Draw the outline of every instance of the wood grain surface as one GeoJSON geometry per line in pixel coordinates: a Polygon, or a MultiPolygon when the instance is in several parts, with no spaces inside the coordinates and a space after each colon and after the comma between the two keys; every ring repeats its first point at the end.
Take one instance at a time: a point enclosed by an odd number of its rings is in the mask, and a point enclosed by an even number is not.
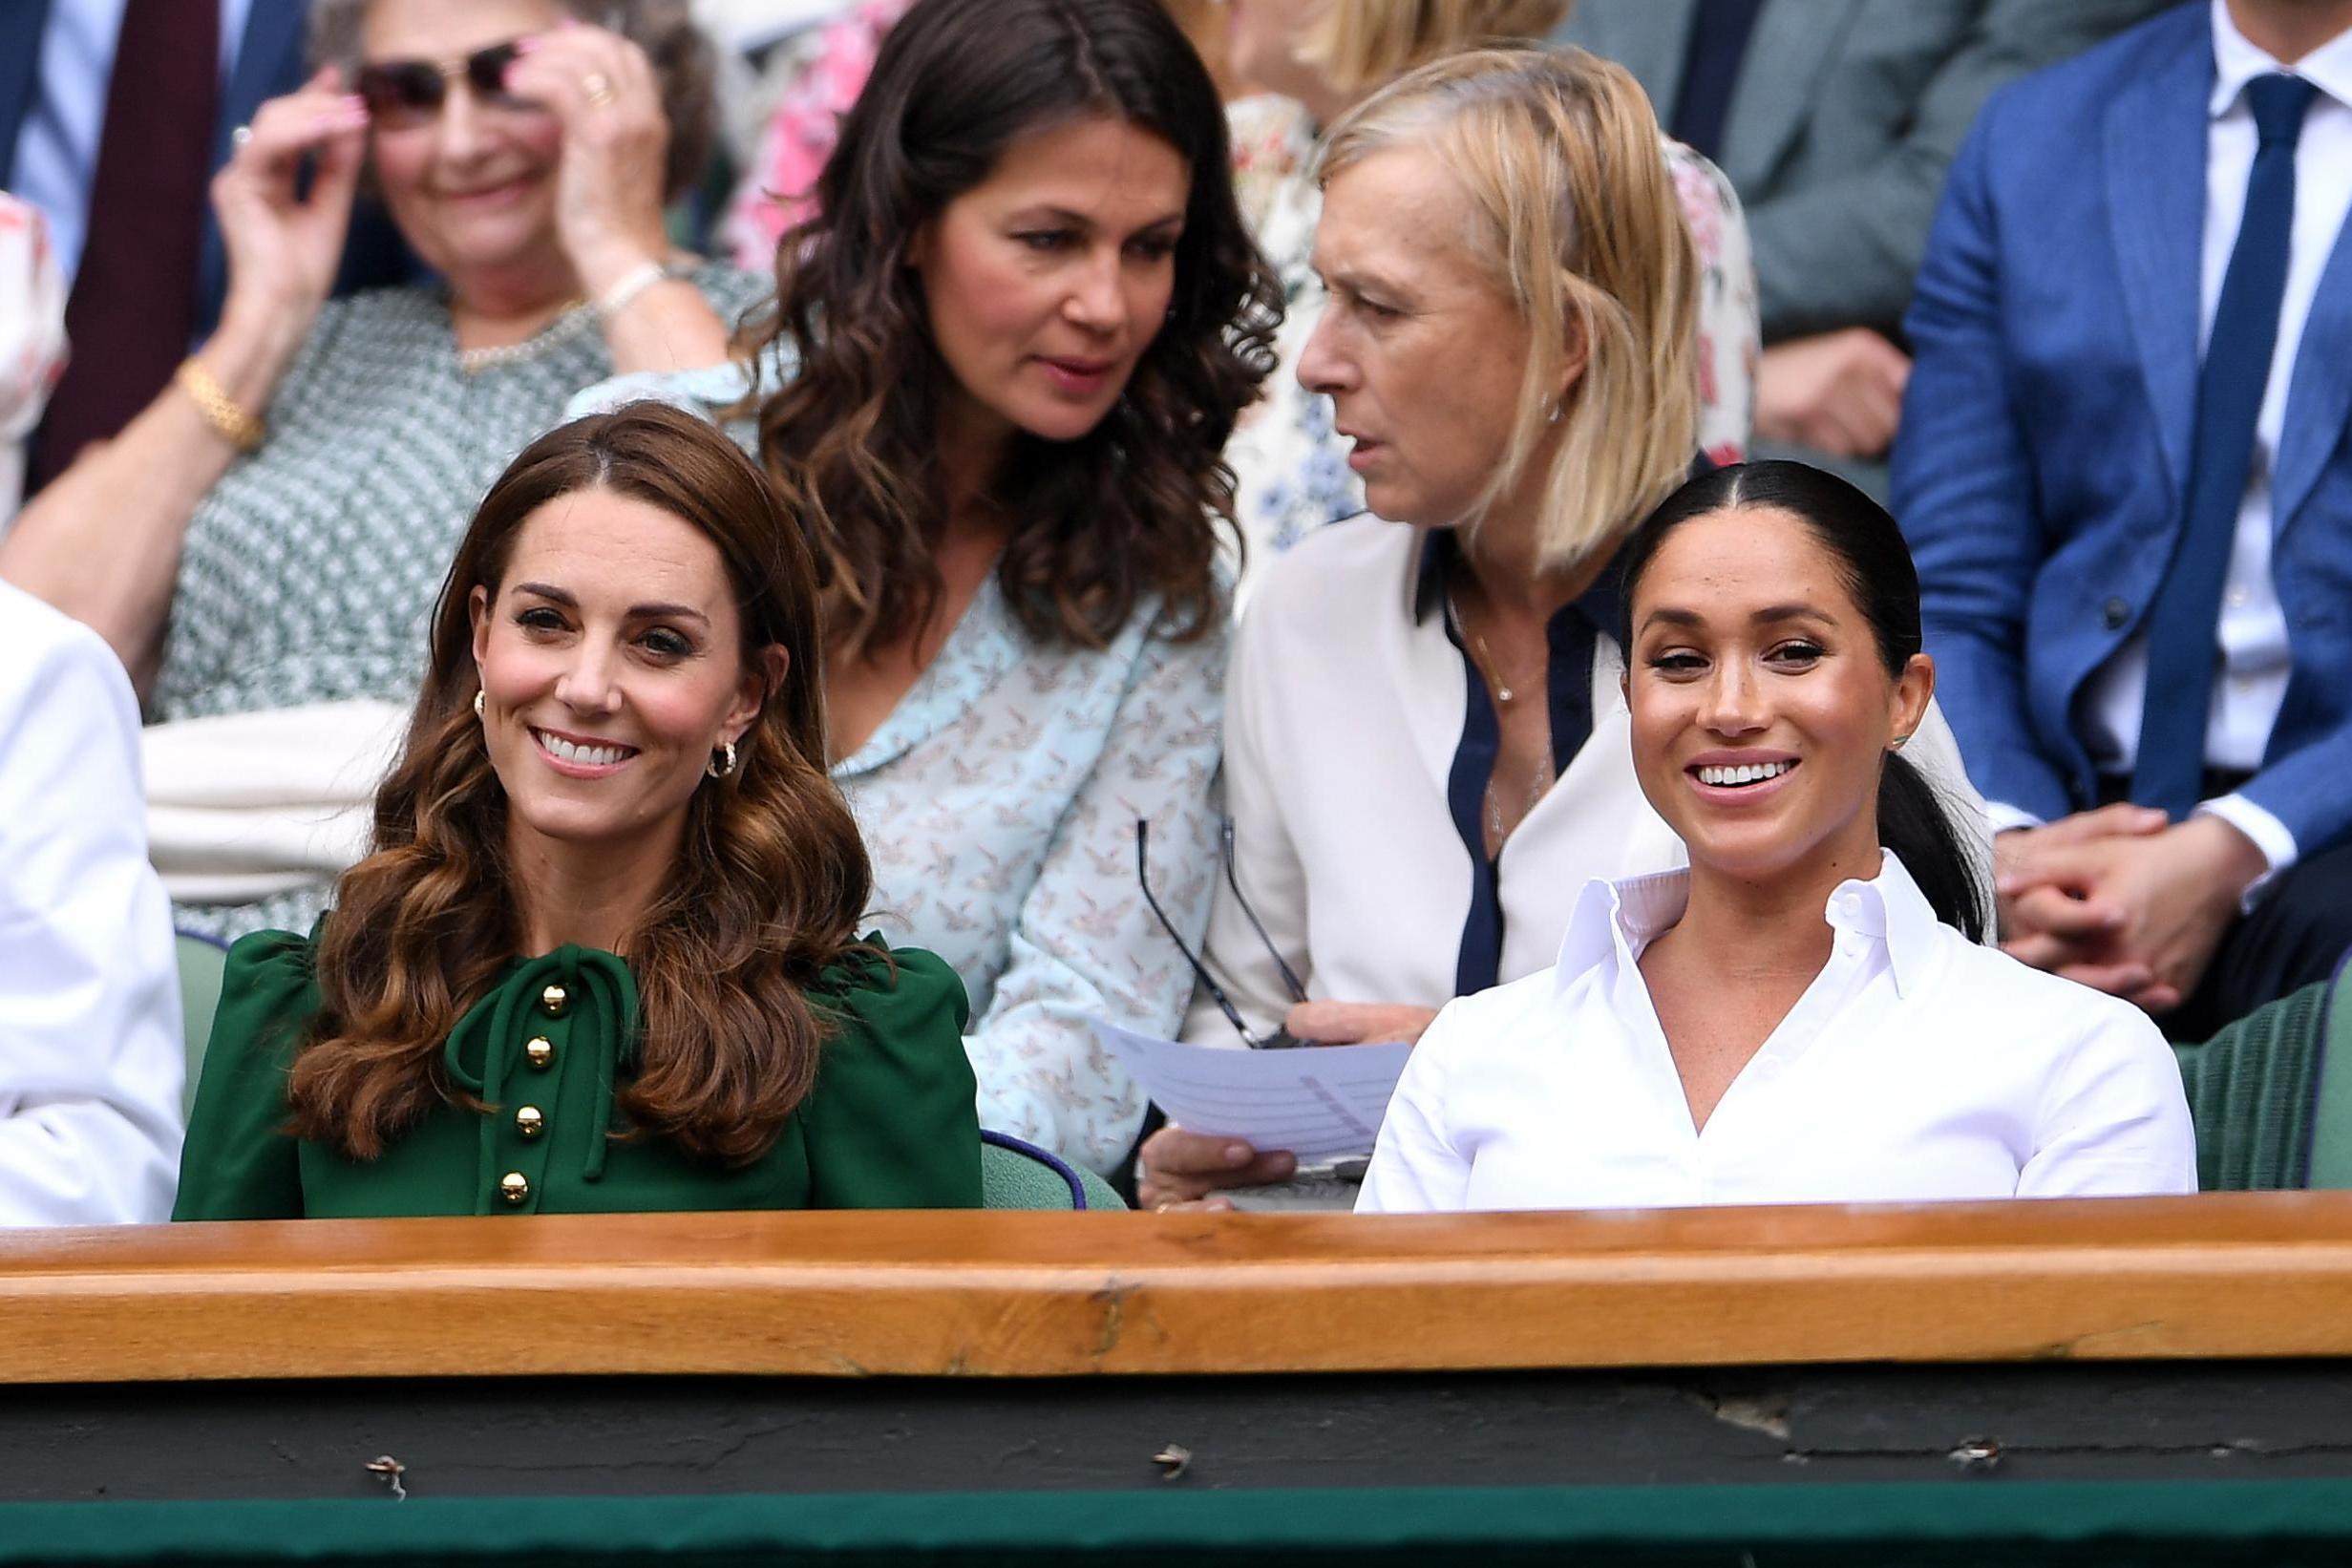
{"type": "Polygon", "coordinates": [[[2352,1356],[2352,1192],[2126,1200],[1441,1217],[1169,1214],[837,1213],[285,1222],[0,1233],[0,1384],[270,1378],[695,1373],[1034,1376],[2181,1358],[2352,1356]]]}

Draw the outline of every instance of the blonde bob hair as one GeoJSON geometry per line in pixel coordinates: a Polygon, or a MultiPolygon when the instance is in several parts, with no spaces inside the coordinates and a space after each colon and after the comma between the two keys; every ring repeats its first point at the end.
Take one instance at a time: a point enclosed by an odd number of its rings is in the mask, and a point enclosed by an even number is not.
{"type": "Polygon", "coordinates": [[[1531,350],[1503,458],[1468,523],[1518,484],[1555,419],[1564,430],[1543,488],[1537,566],[1562,569],[1609,549],[1686,476],[1695,449],[1698,405],[1696,330],[1699,268],[1646,96],[1626,71],[1579,50],[1487,49],[1451,56],[1415,70],[1357,106],[1334,126],[1316,176],[1323,184],[1369,156],[1401,145],[1426,150],[1459,181],[1473,216],[1463,243],[1524,318],[1531,350]],[[1563,400],[1552,404],[1574,342],[1583,345],[1584,366],[1563,400]]]}
{"type": "Polygon", "coordinates": [[[1366,91],[1437,58],[1489,43],[1542,38],[1563,20],[1571,8],[1567,0],[1330,0],[1299,38],[1298,58],[1316,69],[1331,88],[1346,95],[1366,91]]]}

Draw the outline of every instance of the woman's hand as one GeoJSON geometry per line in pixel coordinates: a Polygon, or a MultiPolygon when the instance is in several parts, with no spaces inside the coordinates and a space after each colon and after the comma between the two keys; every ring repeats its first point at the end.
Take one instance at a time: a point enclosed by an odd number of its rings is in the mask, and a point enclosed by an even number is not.
{"type": "Polygon", "coordinates": [[[524,37],[506,79],[512,94],[545,107],[562,122],[563,138],[558,180],[557,219],[561,242],[590,299],[601,299],[644,264],[665,261],[669,249],[664,220],[665,165],[669,133],[652,63],[636,43],[601,28],[568,22],[551,31],[524,37]]]}
{"type": "Polygon", "coordinates": [[[1408,1005],[1346,1003],[1332,1001],[1310,1001],[1294,1005],[1284,1019],[1284,1028],[1296,1038],[1319,1045],[1399,1042],[1414,1045],[1436,1016],[1435,1010],[1408,1005]]]}
{"type": "Polygon", "coordinates": [[[346,239],[354,193],[364,156],[369,116],[363,100],[341,91],[337,71],[324,68],[298,91],[263,104],[210,189],[230,267],[222,316],[222,335],[250,337],[266,348],[263,357],[280,371],[307,333],[333,285],[346,239]],[[307,198],[296,190],[306,156],[315,162],[307,198]]]}
{"type": "Polygon", "coordinates": [[[1296,1157],[1285,1152],[1259,1152],[1243,1140],[1195,1134],[1170,1123],[1147,1138],[1138,1155],[1137,1183],[1138,1207],[1151,1210],[1188,1209],[1231,1210],[1231,1200],[1216,1195],[1226,1189],[1266,1185],[1288,1178],[1297,1169],[1296,1157]]]}

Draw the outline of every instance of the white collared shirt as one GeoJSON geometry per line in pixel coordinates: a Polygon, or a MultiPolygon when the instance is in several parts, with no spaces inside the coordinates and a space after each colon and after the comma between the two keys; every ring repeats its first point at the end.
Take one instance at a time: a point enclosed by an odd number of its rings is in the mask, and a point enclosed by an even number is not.
{"type": "Polygon", "coordinates": [[[1703,1130],[1697,1128],[1638,961],[1647,943],[1681,919],[1687,896],[1687,870],[1586,884],[1554,968],[1451,1004],[1423,1036],[1391,1100],[1358,1212],[1643,1207],[1749,1203],[1902,1201],[2193,1192],[2196,1182],[2193,1136],[2178,1068],[2159,1029],[2132,1006],[2031,968],[1940,923],[1899,860],[1888,853],[1877,879],[1840,883],[1824,913],[1836,937],[1829,963],[1722,1096],[1703,1130]]]}
{"type": "MultiPolygon", "coordinates": [[[[2321,274],[2352,206],[2352,31],[2339,36],[2289,68],[2245,38],[2231,17],[2226,0],[2212,0],[2215,74],[2209,113],[2199,326],[2200,358],[2206,350],[2224,278],[2242,219],[2257,135],[2244,89],[2257,76],[2285,71],[2318,88],[2302,125],[2296,151],[2296,196],[2288,265],[2275,347],[2225,578],[2218,628],[2220,655],[2207,730],[2206,757],[2212,767],[2248,773],[2259,769],[2284,698],[2291,668],[2288,628],[2274,579],[2272,471],[2284,425],[2293,372],[2321,274]]],[[[2145,633],[2129,641],[2092,678],[2087,693],[2087,742],[2103,772],[2129,773],[2135,765],[2149,671],[2145,633]]],[[[2208,803],[2207,809],[2239,828],[2262,849],[2274,873],[2286,869],[2299,855],[2294,837],[2274,815],[2235,794],[2208,803]]],[[[2315,351],[2344,352],[2341,345],[2315,345],[2315,351]]]]}
{"type": "MultiPolygon", "coordinates": [[[[1470,668],[1438,609],[1417,608],[1424,534],[1368,515],[1317,529],[1267,568],[1237,636],[1225,704],[1224,777],[1241,898],[1218,871],[1209,926],[1209,967],[1256,1032],[1281,1022],[1292,1000],[1273,955],[1278,952],[1315,999],[1438,1007],[1453,998],[1482,866],[1475,862],[1450,805],[1449,782],[1468,724],[1470,668]]],[[[1644,798],[1634,771],[1621,651],[1613,634],[1597,638],[1589,682],[1591,733],[1504,842],[1494,879],[1501,930],[1494,973],[1511,981],[1550,965],[1585,880],[1668,869],[1684,861],[1683,844],[1644,798]]],[[[1949,727],[1934,705],[1905,753],[1942,793],[1989,881],[1989,832],[1949,727]]],[[[1238,1047],[1240,1038],[1204,992],[1196,994],[1183,1037],[1195,1043],[1238,1047]]]]}
{"type": "Polygon", "coordinates": [[[156,1222],[169,1218],[181,1138],[182,1026],[169,905],[146,855],[136,701],[120,664],[96,635],[8,583],[0,589],[0,1226],[156,1222]]]}

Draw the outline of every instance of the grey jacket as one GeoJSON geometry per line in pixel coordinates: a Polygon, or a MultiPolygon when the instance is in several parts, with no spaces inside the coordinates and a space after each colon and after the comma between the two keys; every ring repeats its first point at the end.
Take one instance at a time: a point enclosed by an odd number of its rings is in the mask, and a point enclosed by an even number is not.
{"type": "MultiPolygon", "coordinates": [[[[1758,274],[1764,338],[1770,342],[1860,325],[1896,338],[1948,166],[1984,98],[2004,82],[2064,58],[2161,10],[2166,0],[1766,0],[1748,43],[1718,160],[1746,208],[1758,274]]],[[[1623,63],[1650,95],[1662,122],[1670,125],[1698,0],[1582,0],[1555,37],[1623,63]]]]}

